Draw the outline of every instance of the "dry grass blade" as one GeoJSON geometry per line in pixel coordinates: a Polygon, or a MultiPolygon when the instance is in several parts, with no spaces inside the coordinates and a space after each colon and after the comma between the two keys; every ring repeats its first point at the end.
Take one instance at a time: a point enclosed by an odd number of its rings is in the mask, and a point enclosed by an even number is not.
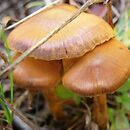
{"type": "Polygon", "coordinates": [[[101,0],[88,0],[83,6],[72,15],[72,17],[71,17],[67,20],[54,30],[48,35],[42,39],[37,43],[29,49],[26,51],[19,57],[10,65],[4,70],[0,73],[0,76],[4,75],[4,74],[10,70],[14,69],[14,67],[22,61],[30,54],[40,46],[46,42],[47,41],[58,32],[72,21],[77,17],[91,5],[95,3],[98,3],[103,1],[101,0]]]}
{"type": "Polygon", "coordinates": [[[40,9],[26,17],[12,25],[4,29],[6,31],[11,29],[22,23],[32,17],[36,15],[42,11],[46,9],[56,5],[60,3],[60,0],[57,0],[53,2],[40,9]]]}

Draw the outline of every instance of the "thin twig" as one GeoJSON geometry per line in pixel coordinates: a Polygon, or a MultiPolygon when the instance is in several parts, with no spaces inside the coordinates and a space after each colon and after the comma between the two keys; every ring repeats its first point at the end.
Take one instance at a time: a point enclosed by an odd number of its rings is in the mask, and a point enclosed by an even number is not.
{"type": "Polygon", "coordinates": [[[15,107],[18,108],[20,107],[22,103],[27,97],[29,93],[29,91],[27,89],[21,96],[17,98],[16,102],[14,104],[15,107]]]}
{"type": "Polygon", "coordinates": [[[73,130],[75,128],[77,128],[75,127],[79,125],[77,124],[81,124],[82,119],[83,121],[83,116],[82,118],[79,119],[79,118],[74,122],[75,123],[71,125],[73,126],[71,126],[66,130],[73,130]]]}
{"type": "Polygon", "coordinates": [[[51,7],[52,6],[56,5],[60,3],[60,0],[57,0],[53,2],[40,9],[26,17],[17,22],[10,26],[4,29],[6,31],[11,29],[24,22],[30,18],[36,15],[42,11],[46,9],[51,7]]]}
{"type": "Polygon", "coordinates": [[[87,129],[91,128],[90,127],[90,124],[92,119],[91,120],[91,116],[92,118],[90,108],[88,106],[85,101],[82,101],[82,103],[87,109],[88,115],[88,119],[86,116],[85,120],[85,124],[87,129]]]}
{"type": "Polygon", "coordinates": [[[38,128],[31,122],[23,115],[19,112],[17,112],[19,111],[14,108],[13,107],[7,100],[3,99],[1,95],[0,94],[0,99],[7,105],[9,109],[13,111],[14,115],[15,114],[22,120],[32,128],[32,130],[38,130],[38,128]]]}
{"type": "Polygon", "coordinates": [[[15,66],[25,59],[25,58],[40,46],[46,42],[47,41],[58,32],[72,21],[77,17],[91,5],[95,3],[98,3],[103,1],[101,0],[88,0],[83,6],[72,15],[72,17],[71,17],[67,20],[61,24],[62,25],[58,27],[51,32],[47,36],[43,38],[37,43],[29,49],[26,51],[19,57],[10,65],[4,70],[0,73],[0,76],[4,75],[4,74],[10,70],[13,70],[15,66]]]}

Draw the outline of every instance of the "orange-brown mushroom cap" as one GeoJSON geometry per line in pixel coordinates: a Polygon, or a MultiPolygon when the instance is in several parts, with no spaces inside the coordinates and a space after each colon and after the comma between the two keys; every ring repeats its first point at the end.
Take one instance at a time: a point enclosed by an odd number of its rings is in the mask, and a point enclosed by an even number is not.
{"type": "MultiPolygon", "coordinates": [[[[13,72],[14,78],[15,83],[19,86],[25,88],[27,88],[31,90],[41,90],[46,87],[48,90],[48,87],[55,87],[60,80],[61,80],[62,70],[62,66],[61,61],[45,61],[37,59],[32,58],[30,57],[26,57],[21,63],[17,65],[13,72]]],[[[17,53],[14,58],[15,59],[21,54],[17,53]]]]}
{"type": "Polygon", "coordinates": [[[98,95],[102,93],[109,93],[113,92],[123,84],[127,79],[130,74],[130,53],[128,49],[121,43],[117,40],[115,39],[113,39],[102,45],[97,47],[92,51],[86,54],[67,71],[63,78],[63,83],[66,87],[79,94],[87,96],[98,95]]]}
{"type": "MultiPolygon", "coordinates": [[[[49,40],[44,44],[32,53],[31,56],[45,60],[57,60],[67,58],[72,58],[79,57],[83,55],[87,52],[93,49],[98,45],[101,44],[110,39],[114,36],[112,28],[103,20],[100,18],[94,15],[85,13],[83,13],[74,20],[68,25],[61,30],[49,40]]],[[[31,18],[25,22],[20,25],[15,29],[11,32],[8,38],[10,48],[14,50],[18,51],[22,53],[26,50],[28,49],[50,33],[53,30],[57,27],[58,27],[69,18],[72,16],[77,9],[74,7],[66,4],[62,4],[43,11],[37,15],[31,18]]]]}
{"type": "MultiPolygon", "coordinates": [[[[33,57],[26,57],[21,63],[16,66],[13,72],[14,80],[15,82],[19,87],[28,89],[32,92],[38,91],[43,92],[45,97],[48,101],[48,105],[49,105],[53,115],[55,118],[59,119],[63,118],[64,114],[63,109],[64,100],[59,99],[56,95],[55,92],[55,88],[61,80],[62,72],[62,62],[60,61],[47,61],[31,58],[33,57]]],[[[21,54],[17,53],[14,58],[15,60],[21,54]]]]}

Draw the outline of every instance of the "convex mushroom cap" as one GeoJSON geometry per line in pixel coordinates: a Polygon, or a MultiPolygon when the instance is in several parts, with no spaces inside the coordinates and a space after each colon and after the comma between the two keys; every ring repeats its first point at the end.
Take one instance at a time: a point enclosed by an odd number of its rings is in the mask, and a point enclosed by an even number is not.
{"type": "MultiPolygon", "coordinates": [[[[33,57],[26,57],[21,63],[16,66],[13,72],[14,80],[17,85],[22,88],[28,88],[30,90],[34,91],[38,90],[42,90],[43,88],[50,89],[47,87],[53,88],[53,86],[55,86],[60,82],[62,73],[62,66],[61,61],[47,61],[31,58],[33,57]]],[[[14,57],[14,60],[21,55],[18,52],[14,57]]]]}
{"type": "Polygon", "coordinates": [[[87,53],[76,62],[65,74],[63,78],[63,82],[64,86],[81,95],[88,96],[99,95],[103,93],[111,93],[115,91],[126,81],[130,74],[130,53],[129,51],[122,43],[115,39],[113,39],[100,46],[98,46],[92,51],[88,53],[87,53]]]}
{"type": "MultiPolygon", "coordinates": [[[[56,60],[68,58],[73,58],[82,56],[87,52],[95,48],[96,46],[101,44],[109,40],[114,36],[112,28],[103,20],[100,18],[94,15],[85,13],[81,13],[78,17],[61,30],[56,34],[49,40],[44,44],[34,51],[31,55],[33,57],[39,58],[45,60],[56,60]]],[[[53,30],[57,27],[58,27],[69,18],[78,10],[74,7],[66,4],[62,4],[43,11],[37,15],[31,18],[25,22],[20,25],[15,29],[11,32],[8,38],[10,48],[14,50],[22,53],[28,49],[50,33],[53,30]]]]}

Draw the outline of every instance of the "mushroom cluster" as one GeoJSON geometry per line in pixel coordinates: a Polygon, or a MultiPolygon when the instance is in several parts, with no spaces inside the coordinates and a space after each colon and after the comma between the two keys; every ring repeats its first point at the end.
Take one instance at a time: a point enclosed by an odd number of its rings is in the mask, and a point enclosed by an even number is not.
{"type": "MultiPolygon", "coordinates": [[[[81,13],[79,17],[78,17],[60,31],[44,44],[37,49],[28,57],[15,68],[13,73],[15,83],[22,87],[27,88],[32,91],[38,90],[43,92],[48,101],[51,110],[53,114],[56,118],[61,118],[64,114],[62,108],[64,102],[56,96],[55,92],[55,88],[58,84],[62,82],[64,86],[76,93],[77,93],[83,96],[97,96],[108,93],[112,93],[116,91],[127,79],[130,74],[130,53],[128,50],[121,42],[114,38],[114,33],[112,28],[102,19],[94,15],[85,13],[81,13]]],[[[57,27],[61,25],[64,21],[71,17],[73,13],[78,9],[74,7],[66,4],[62,4],[45,10],[20,25],[9,34],[8,40],[10,48],[16,52],[15,59],[25,51],[35,44],[57,27]]]]}

